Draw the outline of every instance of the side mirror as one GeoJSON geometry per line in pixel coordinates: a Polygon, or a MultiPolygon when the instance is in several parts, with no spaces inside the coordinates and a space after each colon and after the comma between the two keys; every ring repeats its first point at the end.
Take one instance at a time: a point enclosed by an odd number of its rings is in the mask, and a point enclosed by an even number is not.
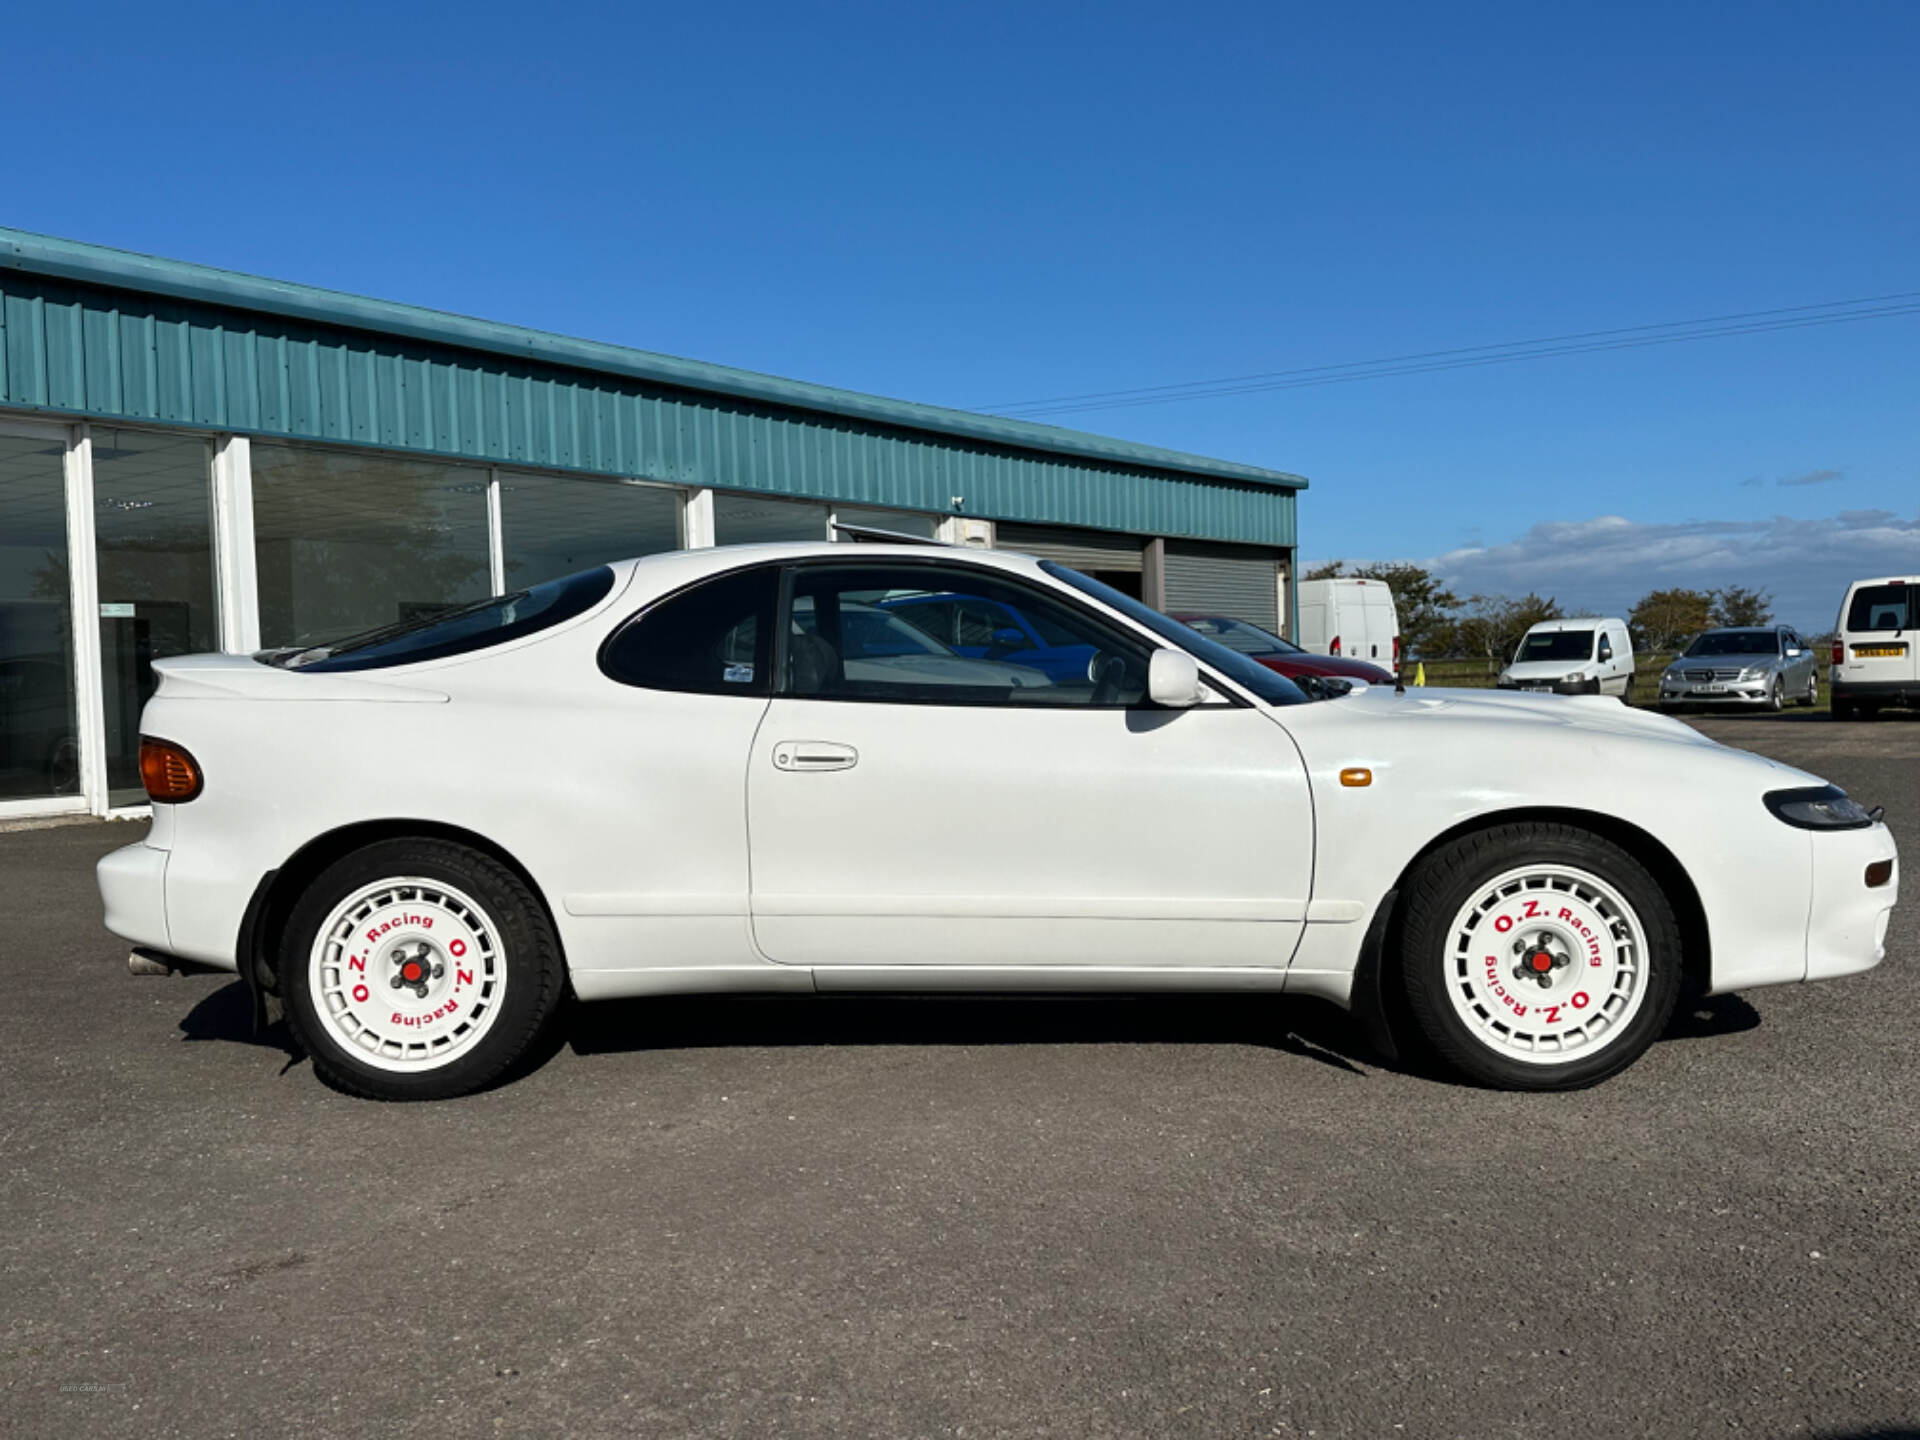
{"type": "Polygon", "coordinates": [[[1154,651],[1150,659],[1148,677],[1148,694],[1154,704],[1171,708],[1188,708],[1198,704],[1203,695],[1196,660],[1185,651],[1171,648],[1159,648],[1154,651]]]}
{"type": "Polygon", "coordinates": [[[995,648],[1007,651],[1019,650],[1027,647],[1026,637],[1020,630],[1009,627],[994,630],[992,637],[992,643],[995,648]]]}
{"type": "Polygon", "coordinates": [[[1788,658],[1796,658],[1803,654],[1803,650],[1797,647],[1788,647],[1785,653],[1788,658]]]}

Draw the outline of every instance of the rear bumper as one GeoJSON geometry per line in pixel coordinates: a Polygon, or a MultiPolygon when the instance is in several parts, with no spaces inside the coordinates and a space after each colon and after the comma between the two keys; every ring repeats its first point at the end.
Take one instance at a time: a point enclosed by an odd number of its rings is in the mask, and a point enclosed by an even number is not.
{"type": "Polygon", "coordinates": [[[140,841],[109,853],[96,864],[96,875],[104,907],[104,923],[108,930],[136,945],[167,953],[172,947],[167,921],[165,883],[169,852],[140,841]]]}
{"type": "Polygon", "coordinates": [[[1830,680],[1830,692],[1833,700],[1839,702],[1869,702],[1910,707],[1920,707],[1920,681],[1850,681],[1837,677],[1830,680]]]}
{"type": "Polygon", "coordinates": [[[1890,830],[1882,823],[1867,829],[1812,834],[1813,884],[1807,936],[1807,980],[1839,977],[1871,969],[1883,959],[1888,925],[1898,898],[1899,880],[1897,850],[1890,830]],[[1871,887],[1865,883],[1866,867],[1881,861],[1893,862],[1893,873],[1887,884],[1871,887]]]}

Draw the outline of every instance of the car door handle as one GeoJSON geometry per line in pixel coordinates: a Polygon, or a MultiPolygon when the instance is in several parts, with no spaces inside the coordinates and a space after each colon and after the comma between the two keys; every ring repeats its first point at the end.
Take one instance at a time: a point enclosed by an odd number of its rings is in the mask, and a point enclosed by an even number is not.
{"type": "Polygon", "coordinates": [[[850,769],[857,763],[858,755],[854,747],[836,742],[810,741],[795,741],[777,743],[773,749],[773,762],[778,769],[794,772],[828,771],[850,769]]]}

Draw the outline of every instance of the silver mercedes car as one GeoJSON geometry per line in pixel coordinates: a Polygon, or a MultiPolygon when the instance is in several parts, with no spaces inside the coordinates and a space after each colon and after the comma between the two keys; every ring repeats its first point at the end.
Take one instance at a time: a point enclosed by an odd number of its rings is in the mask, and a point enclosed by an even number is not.
{"type": "Polygon", "coordinates": [[[1781,710],[1789,701],[1809,707],[1818,700],[1819,667],[1813,647],[1789,626],[1764,627],[1726,627],[1701,632],[1660,677],[1659,698],[1661,705],[1713,704],[1781,710]]]}

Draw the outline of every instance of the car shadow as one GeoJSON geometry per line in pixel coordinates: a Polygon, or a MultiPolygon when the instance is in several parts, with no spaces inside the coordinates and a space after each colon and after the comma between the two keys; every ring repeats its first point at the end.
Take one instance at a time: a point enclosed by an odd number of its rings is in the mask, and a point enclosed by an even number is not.
{"type": "MultiPolygon", "coordinates": [[[[711,1048],[870,1046],[1141,1045],[1246,1045],[1284,1052],[1359,1078],[1377,1071],[1447,1080],[1417,1055],[1386,1057],[1373,1049],[1358,1021],[1339,1007],[1316,998],[1261,995],[773,995],[744,994],[653,997],[582,1004],[569,998],[556,1025],[487,1089],[529,1074],[568,1048],[578,1056],[711,1048]]],[[[183,1039],[250,1045],[284,1054],[290,1066],[304,1057],[284,1020],[254,1031],[251,999],[237,980],[201,998],[179,1023],[183,1039]]],[[[1683,999],[1660,1042],[1706,1039],[1752,1030],[1761,1024],[1760,1012],[1738,995],[1683,999]]]]}
{"type": "Polygon", "coordinates": [[[562,1043],[581,1055],[716,1047],[1090,1045],[1167,1044],[1252,1045],[1292,1054],[1357,1077],[1382,1066],[1351,1018],[1332,1004],[1298,997],[1152,994],[1079,996],[1033,995],[748,995],[659,997],[571,1005],[562,1043]]]}

